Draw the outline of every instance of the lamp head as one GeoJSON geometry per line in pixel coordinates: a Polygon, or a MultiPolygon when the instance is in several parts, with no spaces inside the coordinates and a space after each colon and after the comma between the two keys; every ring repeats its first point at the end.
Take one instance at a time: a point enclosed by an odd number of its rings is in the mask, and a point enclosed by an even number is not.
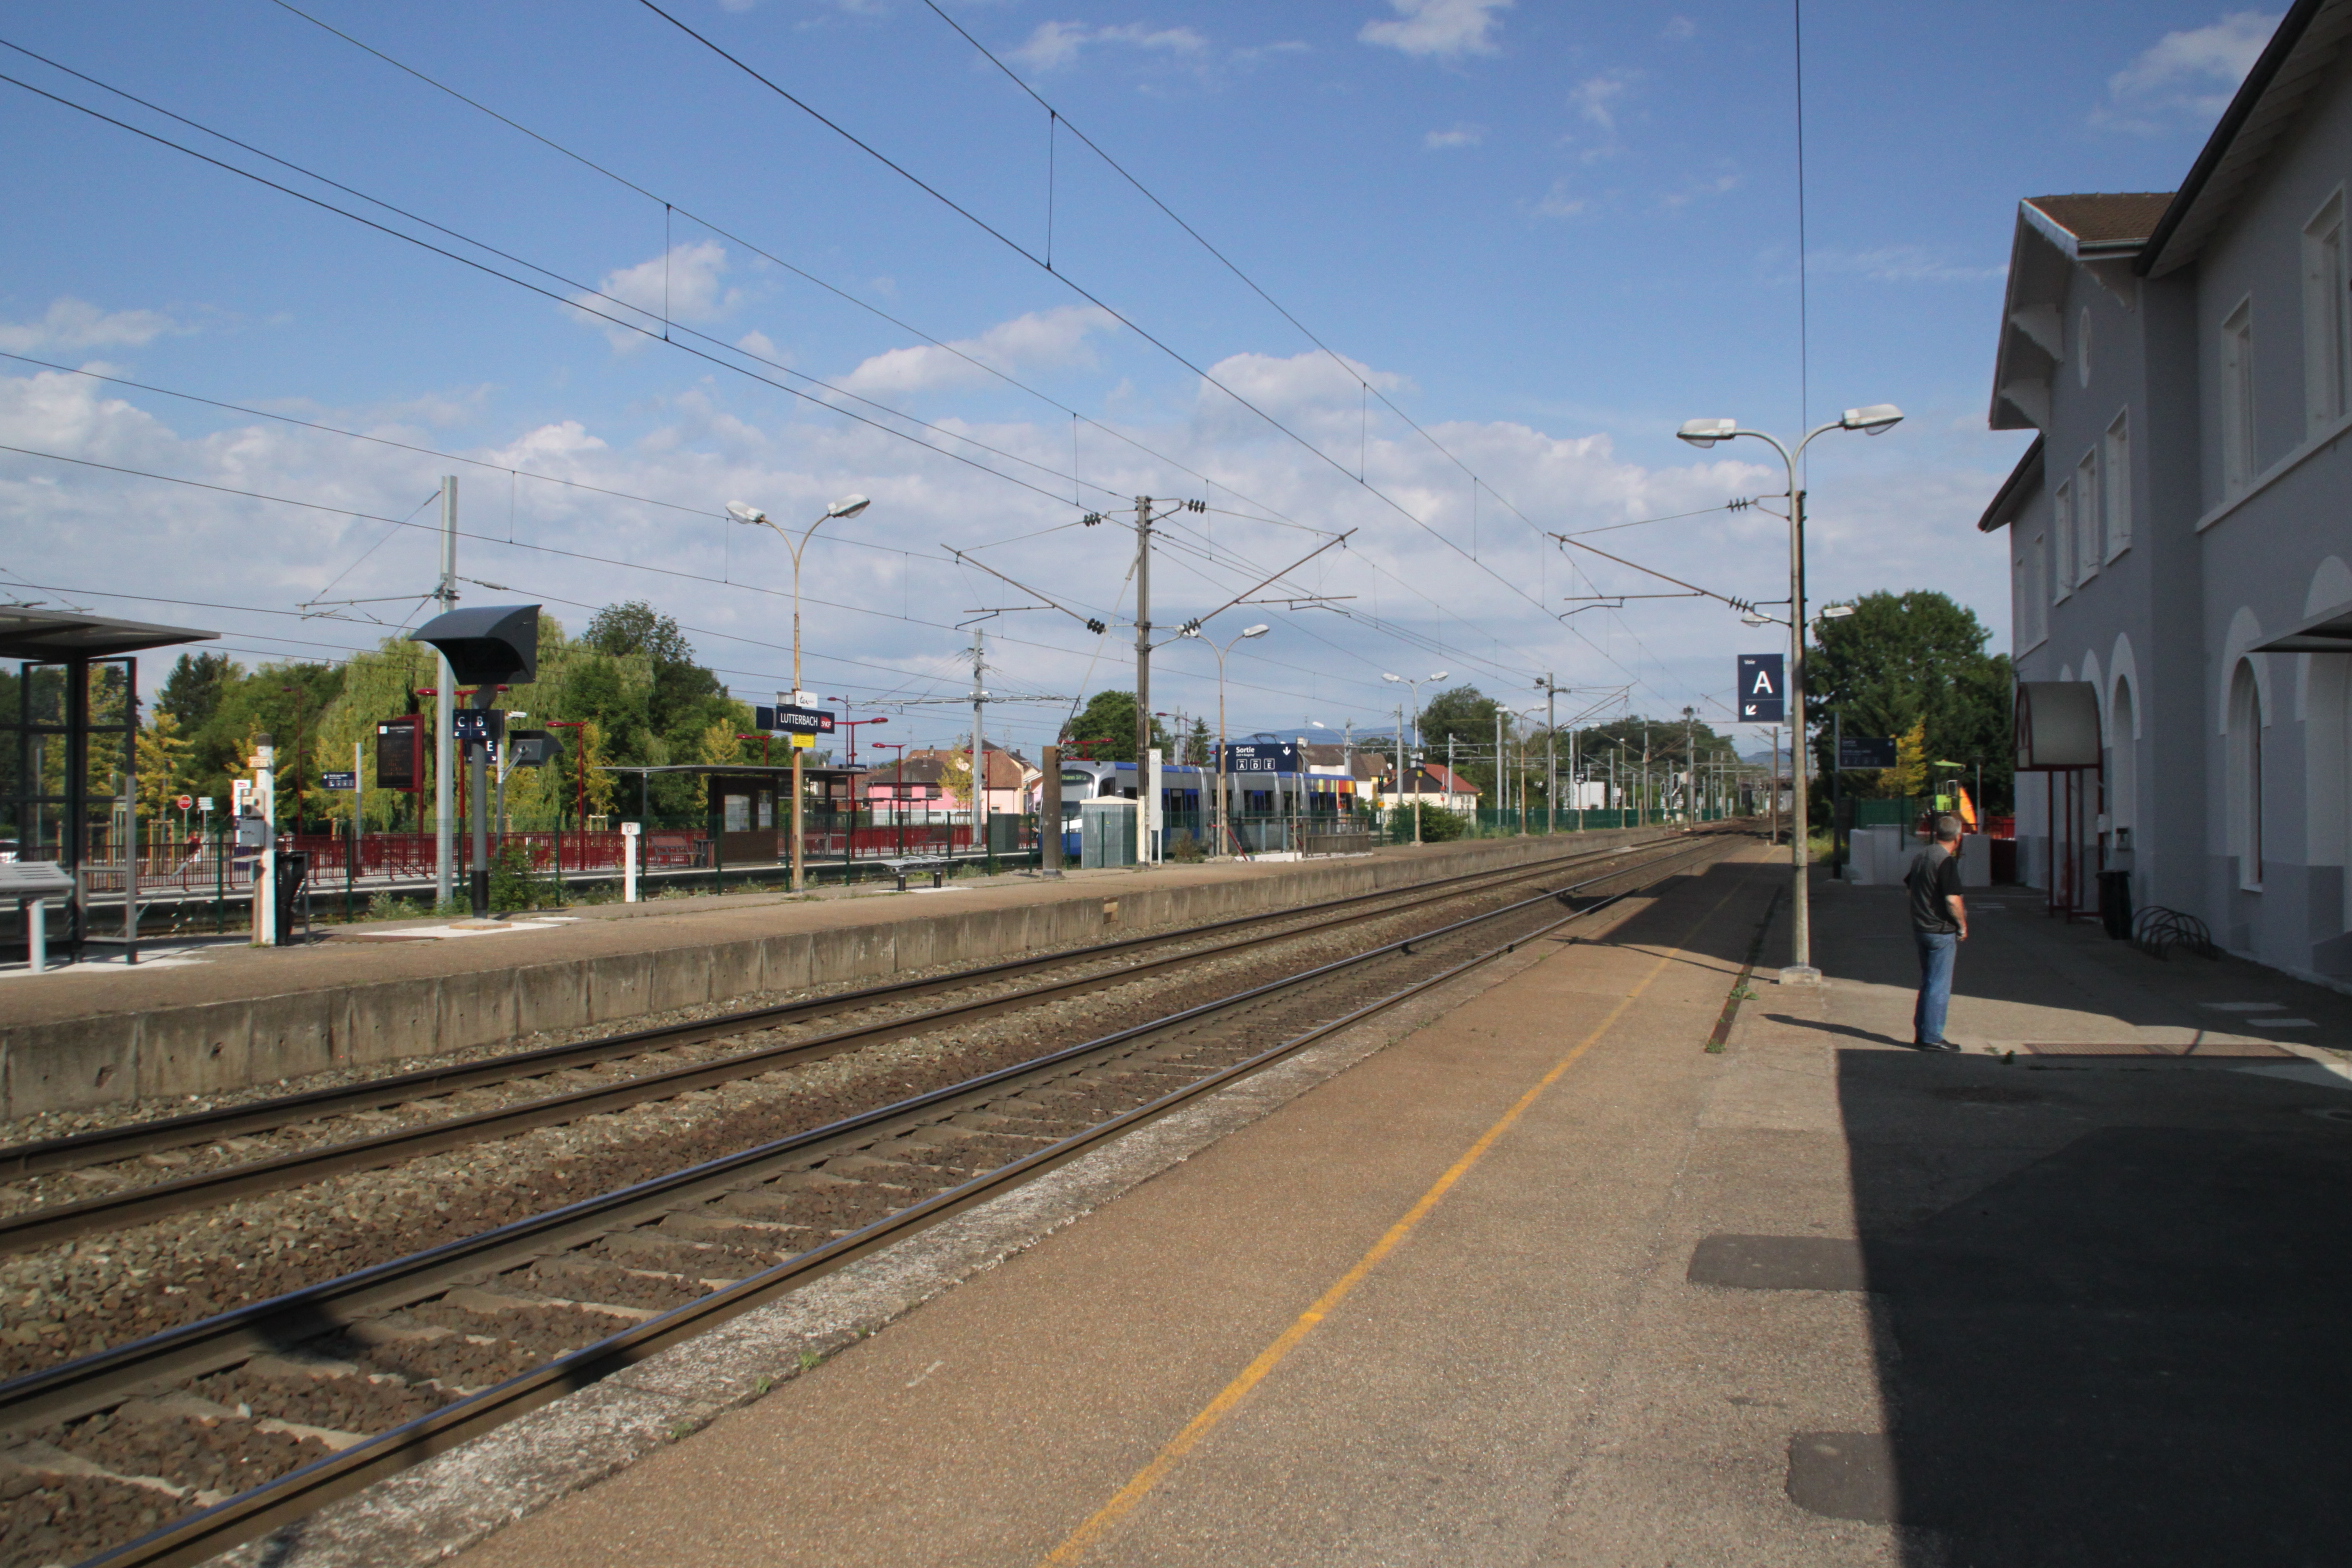
{"type": "Polygon", "coordinates": [[[1759,627],[1770,623],[1772,618],[1757,610],[1751,609],[1744,613],[1741,618],[1743,624],[1750,627],[1759,627]]]}
{"type": "Polygon", "coordinates": [[[1402,677],[1390,672],[1383,672],[1382,678],[1385,681],[1393,683],[1402,683],[1402,677]]]}
{"type": "Polygon", "coordinates": [[[1244,639],[1253,639],[1267,634],[1271,629],[1270,625],[1261,623],[1244,629],[1240,636],[1244,639]]]}
{"type": "Polygon", "coordinates": [[[1841,427],[1850,430],[1862,430],[1874,435],[1881,433],[1901,421],[1904,415],[1897,406],[1890,404],[1877,404],[1846,410],[1840,420],[1841,427]]]}
{"type": "Polygon", "coordinates": [[[871,505],[870,498],[863,495],[852,494],[837,500],[827,507],[825,515],[828,519],[856,517],[871,505]]]}
{"type": "Polygon", "coordinates": [[[1708,448],[1720,441],[1731,438],[1737,432],[1738,422],[1735,418],[1702,418],[1685,421],[1678,432],[1678,438],[1697,447],[1708,448]]]}
{"type": "Polygon", "coordinates": [[[1841,619],[1850,617],[1856,613],[1855,606],[1848,604],[1825,605],[1820,612],[1821,619],[1841,619]]]}
{"type": "Polygon", "coordinates": [[[765,512],[742,501],[730,501],[726,506],[726,510],[730,516],[740,523],[755,525],[766,523],[768,519],[765,512]]]}
{"type": "Polygon", "coordinates": [[[1426,678],[1432,682],[1448,678],[1448,672],[1443,671],[1437,671],[1426,678]]]}

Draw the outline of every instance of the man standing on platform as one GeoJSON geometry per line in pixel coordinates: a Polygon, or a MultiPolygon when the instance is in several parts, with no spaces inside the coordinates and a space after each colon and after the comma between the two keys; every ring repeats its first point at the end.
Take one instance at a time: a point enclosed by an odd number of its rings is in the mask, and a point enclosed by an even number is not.
{"type": "Polygon", "coordinates": [[[1914,1015],[1914,1047],[1927,1050],[1956,1051],[1960,1048],[1944,1037],[1958,942],[1967,940],[1967,920],[1957,850],[1962,825],[1954,815],[1940,815],[1933,820],[1934,842],[1915,853],[1905,878],[1911,920],[1923,976],[1914,1015]]]}

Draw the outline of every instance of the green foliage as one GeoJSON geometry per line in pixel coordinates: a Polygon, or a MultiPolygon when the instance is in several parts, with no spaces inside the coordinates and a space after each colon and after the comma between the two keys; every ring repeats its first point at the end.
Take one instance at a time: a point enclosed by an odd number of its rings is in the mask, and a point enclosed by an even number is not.
{"type": "Polygon", "coordinates": [[[159,692],[154,705],[158,712],[172,714],[184,731],[202,730],[218,709],[223,692],[242,677],[230,656],[222,652],[181,653],[159,692]]]}
{"type": "Polygon", "coordinates": [[[1211,765],[1214,760],[1214,743],[1206,719],[1195,719],[1184,745],[1181,761],[1186,764],[1201,766],[1211,765]]]}
{"type": "MultiPolygon", "coordinates": [[[[1137,704],[1133,691],[1110,690],[1097,693],[1063,732],[1062,742],[1071,757],[1084,756],[1099,760],[1136,761],[1137,704]],[[1089,741],[1098,742],[1090,747],[1083,744],[1089,741]]],[[[1164,728],[1156,717],[1151,726],[1152,744],[1167,753],[1171,748],[1164,728]]]]}
{"type": "MultiPolygon", "coordinates": [[[[1474,825],[1471,815],[1424,804],[1419,809],[1420,824],[1419,835],[1423,843],[1454,841],[1471,836],[1474,825]]],[[[1388,814],[1388,833],[1393,841],[1411,843],[1415,835],[1415,808],[1409,805],[1391,808],[1388,814]]]]}
{"type": "MultiPolygon", "coordinates": [[[[1807,705],[1819,771],[1832,766],[1830,712],[1839,713],[1846,736],[1901,738],[1923,725],[1923,760],[1955,759],[1968,765],[1972,786],[1975,763],[1982,761],[1986,793],[1995,804],[2011,800],[2011,670],[2008,658],[1984,652],[1989,633],[1973,613],[1940,592],[1877,593],[1859,599],[1852,616],[1822,623],[1820,645],[1809,657],[1807,705]]],[[[1846,792],[1868,796],[1894,793],[1893,781],[1875,772],[1852,772],[1843,781],[1846,792]]]]}
{"type": "Polygon", "coordinates": [[[1178,863],[1198,863],[1205,860],[1207,852],[1200,840],[1189,831],[1180,830],[1173,834],[1164,847],[1165,857],[1168,861],[1178,863]]]}
{"type": "Polygon", "coordinates": [[[492,863],[489,894],[493,912],[509,912],[542,907],[554,903],[555,895],[552,875],[541,875],[539,863],[545,854],[524,843],[510,842],[498,852],[492,863]]]}

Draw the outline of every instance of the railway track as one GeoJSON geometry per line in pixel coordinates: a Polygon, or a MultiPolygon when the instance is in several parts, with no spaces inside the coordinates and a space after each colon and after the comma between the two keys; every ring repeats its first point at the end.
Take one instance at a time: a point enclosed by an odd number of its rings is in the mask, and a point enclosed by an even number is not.
{"type": "Polygon", "coordinates": [[[1259,945],[1314,936],[1555,875],[1565,867],[1621,860],[1686,841],[1680,835],[1347,898],[1301,910],[1274,911],[930,977],[154,1120],[0,1149],[0,1179],[102,1173],[126,1184],[117,1191],[0,1214],[0,1257],[452,1149],[697,1091],[917,1034],[1127,984],[1148,975],[1259,945]],[[862,1014],[856,1023],[746,1049],[726,1050],[729,1041],[862,1014]],[[989,991],[1022,980],[1030,983],[933,1008],[905,1012],[906,1004],[956,991],[989,991]],[[192,1158],[209,1167],[169,1176],[172,1162],[192,1158]],[[718,1048],[681,1061],[688,1047],[716,1044],[718,1048]],[[370,1129],[391,1117],[405,1123],[382,1132],[370,1129]],[[500,1103],[447,1112],[484,1097],[500,1103]]]}
{"type": "Polygon", "coordinates": [[[108,1546],[107,1565],[195,1563],[695,1334],[956,1211],[999,1194],[1117,1135],[1531,940],[1651,887],[1729,846],[1719,837],[1579,880],[1024,1062],[0,1384],[0,1566],[56,1561],[108,1546]]]}

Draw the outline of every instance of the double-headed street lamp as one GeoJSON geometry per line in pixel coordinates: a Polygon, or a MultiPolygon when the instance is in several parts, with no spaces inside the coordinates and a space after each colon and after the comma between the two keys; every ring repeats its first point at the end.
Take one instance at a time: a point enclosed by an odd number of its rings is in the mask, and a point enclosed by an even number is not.
{"type": "MultiPolygon", "coordinates": [[[[727,503],[726,512],[741,524],[770,526],[790,548],[793,573],[793,705],[805,705],[802,683],[802,654],[800,577],[803,549],[815,530],[827,519],[856,517],[870,505],[869,497],[851,494],[833,503],[805,529],[797,541],[763,511],[739,500],[727,503]]],[[[796,734],[792,757],[791,851],[791,889],[796,892],[804,890],[803,791],[803,749],[796,734]]]]}
{"type": "Polygon", "coordinates": [[[1793,882],[1792,961],[1781,973],[1782,982],[1818,981],[1821,973],[1810,963],[1810,949],[1804,692],[1804,544],[1805,493],[1797,485],[1797,462],[1814,438],[1834,430],[1859,430],[1876,436],[1902,420],[1902,410],[1889,403],[1846,410],[1840,418],[1808,432],[1793,449],[1768,433],[1741,427],[1737,419],[1721,418],[1688,420],[1677,433],[1680,439],[1702,449],[1739,436],[1766,440],[1784,459],[1790,503],[1790,650],[1786,680],[1787,698],[1795,742],[1792,746],[1792,876],[1793,882]]]}
{"type": "Polygon", "coordinates": [[[1219,788],[1217,799],[1217,853],[1226,853],[1230,836],[1227,767],[1225,660],[1232,647],[1240,641],[1258,638],[1270,632],[1270,625],[1263,623],[1246,627],[1221,646],[1203,635],[1197,622],[1183,628],[1183,636],[1203,641],[1217,656],[1219,675],[1219,711],[1217,768],[1219,788]]]}
{"type": "MultiPolygon", "coordinates": [[[[1412,721],[1415,744],[1417,750],[1419,716],[1418,685],[1445,680],[1449,672],[1439,671],[1418,680],[1399,676],[1390,672],[1383,672],[1383,681],[1408,685],[1412,695],[1412,721]]],[[[1398,731],[1397,778],[1400,792],[1403,786],[1407,764],[1404,713],[1400,706],[1398,731]]],[[[1417,779],[1414,797],[1414,844],[1421,844],[1421,794],[1417,779]]]]}

